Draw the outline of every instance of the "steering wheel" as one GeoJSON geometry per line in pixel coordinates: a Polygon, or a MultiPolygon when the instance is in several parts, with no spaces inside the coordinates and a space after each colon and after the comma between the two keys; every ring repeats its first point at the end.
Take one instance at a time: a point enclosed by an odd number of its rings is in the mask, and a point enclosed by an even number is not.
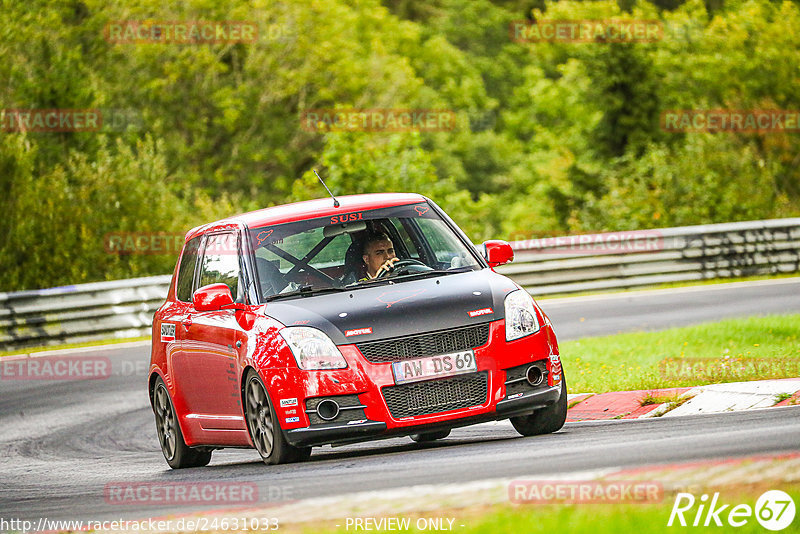
{"type": "Polygon", "coordinates": [[[384,269],[378,274],[376,278],[382,278],[389,275],[391,273],[395,273],[400,269],[414,265],[420,265],[430,269],[430,267],[421,261],[414,259],[405,259],[395,262],[388,270],[384,269]]]}

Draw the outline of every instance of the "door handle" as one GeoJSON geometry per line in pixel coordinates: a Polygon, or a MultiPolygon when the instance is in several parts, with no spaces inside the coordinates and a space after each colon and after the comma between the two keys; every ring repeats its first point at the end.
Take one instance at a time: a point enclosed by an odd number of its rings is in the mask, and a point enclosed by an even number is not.
{"type": "Polygon", "coordinates": [[[192,319],[191,315],[187,315],[181,322],[184,328],[187,329],[192,325],[192,319]]]}

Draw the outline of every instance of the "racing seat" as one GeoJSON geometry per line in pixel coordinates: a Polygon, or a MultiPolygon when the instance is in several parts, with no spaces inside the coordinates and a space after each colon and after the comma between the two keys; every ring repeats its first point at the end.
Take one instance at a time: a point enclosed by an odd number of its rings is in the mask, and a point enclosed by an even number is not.
{"type": "Polygon", "coordinates": [[[264,258],[256,257],[256,266],[258,273],[259,283],[261,288],[262,296],[267,296],[279,293],[282,290],[288,285],[283,275],[274,263],[264,258]]]}
{"type": "Polygon", "coordinates": [[[345,269],[345,273],[341,280],[342,284],[347,285],[355,282],[367,276],[366,269],[363,260],[363,242],[360,240],[354,240],[347,249],[344,262],[345,269]]]}

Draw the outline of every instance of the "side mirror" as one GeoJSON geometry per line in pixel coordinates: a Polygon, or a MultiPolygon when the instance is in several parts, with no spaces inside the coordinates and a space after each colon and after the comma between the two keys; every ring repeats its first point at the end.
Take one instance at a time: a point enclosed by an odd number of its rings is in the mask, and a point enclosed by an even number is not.
{"type": "Polygon", "coordinates": [[[511,262],[514,258],[514,253],[508,242],[500,240],[490,240],[484,242],[483,245],[485,252],[484,257],[491,268],[511,262]]]}
{"type": "Polygon", "coordinates": [[[195,310],[200,311],[214,311],[219,310],[228,305],[233,305],[233,299],[229,287],[222,283],[216,283],[207,285],[200,288],[195,291],[192,299],[195,310]]]}

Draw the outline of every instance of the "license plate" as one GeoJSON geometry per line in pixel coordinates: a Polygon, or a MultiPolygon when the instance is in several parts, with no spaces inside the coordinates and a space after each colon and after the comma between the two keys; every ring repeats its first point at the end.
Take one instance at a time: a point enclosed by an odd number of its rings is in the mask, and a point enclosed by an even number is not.
{"type": "Polygon", "coordinates": [[[393,363],[393,371],[396,384],[412,382],[478,371],[473,349],[453,353],[407,360],[393,363]]]}

